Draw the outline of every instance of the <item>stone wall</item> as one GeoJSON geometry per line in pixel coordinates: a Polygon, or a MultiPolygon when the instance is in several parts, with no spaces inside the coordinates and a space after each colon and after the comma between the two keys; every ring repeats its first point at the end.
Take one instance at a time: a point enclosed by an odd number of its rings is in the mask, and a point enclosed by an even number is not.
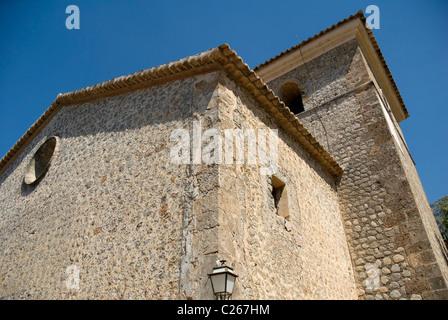
{"type": "Polygon", "coordinates": [[[307,128],[344,168],[344,173],[338,185],[338,192],[355,271],[358,290],[360,299],[396,299],[447,298],[446,283],[446,262],[436,240],[437,229],[427,200],[398,125],[394,119],[387,119],[387,109],[382,107],[381,93],[356,41],[351,40],[311,61],[306,67],[302,66],[287,73],[268,84],[276,92],[284,82],[290,79],[297,79],[304,92],[305,111],[298,116],[307,128]]]}
{"type": "Polygon", "coordinates": [[[63,107],[51,121],[3,174],[0,181],[0,206],[2,213],[0,220],[0,298],[9,299],[214,299],[208,277],[218,259],[228,259],[240,276],[234,298],[251,299],[354,299],[356,295],[353,275],[339,207],[334,179],[283,130],[279,130],[279,171],[275,174],[287,184],[290,216],[287,220],[275,213],[270,176],[262,175],[259,166],[198,163],[172,164],[170,150],[176,142],[170,139],[173,130],[184,129],[193,135],[195,123],[200,123],[202,133],[208,129],[259,128],[265,130],[279,127],[261,108],[220,71],[94,101],[63,107]],[[23,180],[26,167],[40,145],[50,136],[59,136],[58,146],[47,173],[36,186],[26,185],[23,180]]]}
{"type": "Polygon", "coordinates": [[[13,162],[0,177],[0,299],[214,299],[208,276],[218,260],[225,259],[239,275],[234,299],[447,299],[447,257],[440,243],[440,236],[416,171],[399,128],[389,109],[357,43],[353,39],[273,81],[268,85],[277,92],[284,82],[293,79],[299,83],[303,92],[305,111],[298,117],[313,135],[332,155],[345,170],[337,181],[247,93],[220,71],[212,72],[102,99],[63,107],[13,162]],[[225,129],[262,129],[269,136],[269,129],[278,129],[278,166],[274,176],[264,174],[260,159],[254,164],[206,163],[203,157],[195,162],[195,143],[208,143],[189,136],[189,163],[175,164],[170,156],[173,146],[180,142],[170,138],[177,128],[192,134],[214,129],[222,136],[225,129]],[[59,143],[48,170],[36,185],[26,185],[23,180],[26,169],[36,151],[49,136],[57,136],[59,143]],[[286,184],[287,217],[277,214],[273,194],[273,178],[286,184]]]}
{"type": "MultiPolygon", "coordinates": [[[[274,174],[286,184],[290,217],[286,219],[276,214],[272,193],[271,176],[261,174],[259,161],[256,165],[219,165],[219,249],[217,257],[225,260],[234,267],[239,276],[233,299],[357,299],[354,277],[341,215],[334,178],[329,174],[288,134],[252,100],[246,92],[238,88],[234,83],[223,78],[217,92],[220,123],[220,129],[278,129],[279,142],[278,147],[278,171],[274,174]]],[[[248,155],[246,148],[246,160],[248,155]]]]}
{"type": "MultiPolygon", "coordinates": [[[[201,265],[209,260],[201,256],[199,260],[193,247],[204,242],[202,229],[193,230],[192,215],[194,210],[204,213],[213,209],[210,202],[217,179],[216,168],[203,168],[194,172],[189,165],[174,165],[170,162],[169,151],[174,142],[170,141],[170,134],[174,129],[191,127],[193,119],[207,115],[207,107],[214,91],[215,74],[212,73],[89,102],[64,107],[21,154],[0,178],[0,298],[7,299],[175,299],[188,297],[194,288],[191,279],[197,282],[197,275],[211,268],[213,261],[206,268],[201,265]],[[23,183],[24,170],[37,149],[49,136],[58,136],[60,143],[45,177],[34,187],[23,183]],[[198,191],[208,194],[208,203],[203,196],[197,196],[198,191]]],[[[217,246],[211,236],[206,243],[210,246],[217,246]]]]}
{"type": "MultiPolygon", "coordinates": [[[[402,234],[399,239],[406,244],[405,248],[409,255],[408,258],[411,267],[415,270],[414,279],[405,284],[408,293],[420,291],[424,299],[448,299],[448,253],[433,213],[428,201],[413,160],[410,153],[398,124],[392,116],[389,122],[389,127],[393,127],[391,131],[395,130],[395,135],[400,136],[395,141],[396,145],[401,152],[397,152],[400,158],[404,173],[406,177],[415,202],[412,205],[413,214],[408,214],[408,217],[401,227],[402,234]]],[[[383,109],[387,110],[388,106],[387,101],[380,96],[380,92],[378,92],[378,98],[383,109]]]]}

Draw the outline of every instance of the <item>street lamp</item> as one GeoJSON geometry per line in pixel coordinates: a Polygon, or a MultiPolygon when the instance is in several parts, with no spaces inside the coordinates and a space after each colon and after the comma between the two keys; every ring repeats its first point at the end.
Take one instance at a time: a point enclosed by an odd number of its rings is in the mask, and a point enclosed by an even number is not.
{"type": "Polygon", "coordinates": [[[216,296],[219,300],[228,300],[232,294],[236,278],[239,277],[233,271],[233,269],[225,265],[226,260],[221,260],[221,266],[214,268],[212,273],[208,274],[211,281],[213,291],[216,296]]]}

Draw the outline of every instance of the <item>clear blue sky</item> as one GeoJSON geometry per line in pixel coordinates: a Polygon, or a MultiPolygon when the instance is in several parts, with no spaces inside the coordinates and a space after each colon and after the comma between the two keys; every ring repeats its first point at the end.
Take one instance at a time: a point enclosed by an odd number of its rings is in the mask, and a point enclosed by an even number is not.
{"type": "Polygon", "coordinates": [[[365,11],[368,5],[374,4],[380,8],[380,29],[373,31],[406,105],[411,117],[400,123],[430,203],[448,193],[447,153],[448,119],[447,96],[448,88],[448,0],[408,1],[339,1],[333,0],[295,1],[231,0],[222,1],[206,0],[180,1],[130,0],[126,1],[100,0],[40,1],[1,0],[0,5],[0,158],[4,155],[49,106],[60,92],[68,92],[124,75],[180,59],[226,43],[252,68],[296,44],[298,39],[302,41],[360,10],[365,11]],[[66,7],[73,4],[80,8],[80,30],[68,30],[65,25],[66,7]]]}

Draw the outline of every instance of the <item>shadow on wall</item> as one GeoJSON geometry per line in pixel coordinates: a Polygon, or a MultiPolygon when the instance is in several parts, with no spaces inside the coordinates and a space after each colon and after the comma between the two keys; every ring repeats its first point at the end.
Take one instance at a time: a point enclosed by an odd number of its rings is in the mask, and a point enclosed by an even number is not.
{"type": "MultiPolygon", "coordinates": [[[[158,86],[151,87],[131,92],[74,105],[63,106],[50,122],[13,162],[0,177],[0,186],[19,165],[45,141],[47,137],[54,136],[59,137],[61,141],[75,137],[87,137],[97,136],[103,133],[122,133],[151,126],[155,128],[155,132],[160,132],[164,136],[156,135],[142,138],[149,144],[162,138],[165,139],[165,134],[162,130],[168,126],[175,128],[183,128],[190,120],[193,113],[204,113],[212,94],[202,94],[209,100],[198,103],[197,93],[205,89],[202,87],[198,88],[194,85],[198,78],[188,78],[171,82],[158,86]]],[[[35,189],[42,177],[35,184],[28,185],[22,181],[21,194],[28,195],[35,189]]],[[[205,90],[213,91],[217,83],[213,81],[205,90]]],[[[118,134],[113,142],[118,142],[123,136],[118,134]]],[[[127,144],[136,143],[140,141],[120,141],[127,144]]],[[[93,144],[92,139],[86,139],[87,144],[93,144]]],[[[167,143],[169,139],[169,133],[166,139],[167,143]]]]}

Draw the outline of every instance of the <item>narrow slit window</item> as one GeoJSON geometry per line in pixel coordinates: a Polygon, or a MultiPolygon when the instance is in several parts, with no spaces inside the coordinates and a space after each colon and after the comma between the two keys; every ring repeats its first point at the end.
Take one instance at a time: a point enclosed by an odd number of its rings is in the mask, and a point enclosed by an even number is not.
{"type": "Polygon", "coordinates": [[[287,189],[285,183],[275,176],[271,176],[272,192],[272,196],[273,196],[275,212],[280,216],[284,218],[289,221],[290,219],[288,200],[287,189]]]}

